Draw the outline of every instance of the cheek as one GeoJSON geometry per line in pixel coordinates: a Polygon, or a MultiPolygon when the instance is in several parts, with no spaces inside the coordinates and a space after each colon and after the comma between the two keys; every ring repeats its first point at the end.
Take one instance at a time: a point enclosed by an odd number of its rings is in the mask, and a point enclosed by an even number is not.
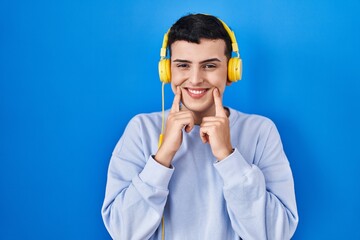
{"type": "Polygon", "coordinates": [[[185,81],[180,78],[175,77],[171,76],[171,88],[174,94],[176,94],[176,89],[178,86],[182,86],[182,85],[184,82],[185,81]]]}
{"type": "Polygon", "coordinates": [[[219,88],[221,87],[218,88],[220,92],[220,96],[223,96],[225,91],[225,87],[219,88]]]}
{"type": "Polygon", "coordinates": [[[227,79],[222,76],[218,76],[218,78],[214,79],[215,80],[211,82],[212,85],[220,90],[220,92],[222,95],[225,90],[227,83],[227,79]]]}
{"type": "Polygon", "coordinates": [[[176,94],[176,89],[177,85],[172,82],[174,81],[171,81],[171,88],[174,94],[176,94]]]}
{"type": "Polygon", "coordinates": [[[174,71],[172,71],[171,74],[171,87],[174,93],[175,91],[176,93],[176,87],[179,86],[180,86],[185,82],[186,78],[185,78],[180,74],[174,71]]]}

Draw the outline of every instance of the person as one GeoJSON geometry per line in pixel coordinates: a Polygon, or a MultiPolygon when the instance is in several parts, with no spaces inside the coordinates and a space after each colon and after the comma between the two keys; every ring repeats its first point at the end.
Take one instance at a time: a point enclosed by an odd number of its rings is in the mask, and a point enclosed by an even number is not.
{"type": "MultiPolygon", "coordinates": [[[[231,85],[228,72],[229,62],[232,57],[234,42],[226,24],[215,16],[202,14],[189,14],[177,20],[165,36],[164,41],[170,56],[168,60],[169,79],[174,96],[172,107],[164,112],[166,123],[162,141],[158,147],[158,138],[161,132],[162,112],[139,114],[131,119],[116,146],[110,159],[105,197],[102,210],[103,221],[112,239],[222,239],[282,239],[290,239],[296,230],[298,218],[292,172],[276,127],[269,118],[253,114],[246,114],[223,105],[222,99],[226,87],[231,85]]],[[[242,66],[237,63],[237,68],[242,66]]]]}

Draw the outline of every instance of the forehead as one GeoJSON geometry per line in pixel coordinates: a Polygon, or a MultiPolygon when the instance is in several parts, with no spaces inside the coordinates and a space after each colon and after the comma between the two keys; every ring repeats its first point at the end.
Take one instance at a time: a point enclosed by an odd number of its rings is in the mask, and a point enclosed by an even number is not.
{"type": "Polygon", "coordinates": [[[226,58],[225,52],[226,46],[225,41],[221,39],[211,40],[213,39],[201,39],[199,44],[186,41],[182,40],[176,41],[171,45],[171,58],[187,59],[189,60],[194,59],[198,59],[202,60],[208,58],[215,58],[213,57],[222,58],[222,57],[226,58]]]}

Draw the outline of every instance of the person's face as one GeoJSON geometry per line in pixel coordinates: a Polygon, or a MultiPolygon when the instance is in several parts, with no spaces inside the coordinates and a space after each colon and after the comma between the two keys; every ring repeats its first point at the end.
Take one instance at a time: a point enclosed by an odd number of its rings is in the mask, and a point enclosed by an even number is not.
{"type": "Polygon", "coordinates": [[[185,41],[176,41],[171,46],[171,84],[173,92],[176,93],[176,87],[179,86],[181,90],[183,107],[197,114],[204,116],[209,116],[214,115],[215,111],[213,96],[213,92],[214,88],[218,88],[222,97],[226,85],[230,85],[231,82],[227,81],[227,68],[228,60],[225,54],[225,41],[220,39],[216,40],[205,39],[201,39],[200,44],[192,43],[185,41]]]}

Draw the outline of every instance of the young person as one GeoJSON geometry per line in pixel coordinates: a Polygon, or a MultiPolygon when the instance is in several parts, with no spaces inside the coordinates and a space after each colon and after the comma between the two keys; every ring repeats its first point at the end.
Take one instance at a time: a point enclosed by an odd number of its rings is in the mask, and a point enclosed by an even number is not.
{"type": "Polygon", "coordinates": [[[170,55],[168,74],[175,97],[171,109],[165,111],[166,125],[160,148],[157,143],[161,131],[162,113],[139,114],[130,121],[114,150],[109,166],[105,200],[102,209],[103,220],[112,238],[117,239],[222,239],[282,239],[290,239],[296,230],[298,219],[292,173],[277,130],[272,121],[262,116],[245,114],[229,107],[223,107],[222,98],[226,87],[232,84],[229,74],[229,62],[234,44],[233,38],[225,23],[212,15],[190,14],[179,19],[165,36],[170,55]]]}

